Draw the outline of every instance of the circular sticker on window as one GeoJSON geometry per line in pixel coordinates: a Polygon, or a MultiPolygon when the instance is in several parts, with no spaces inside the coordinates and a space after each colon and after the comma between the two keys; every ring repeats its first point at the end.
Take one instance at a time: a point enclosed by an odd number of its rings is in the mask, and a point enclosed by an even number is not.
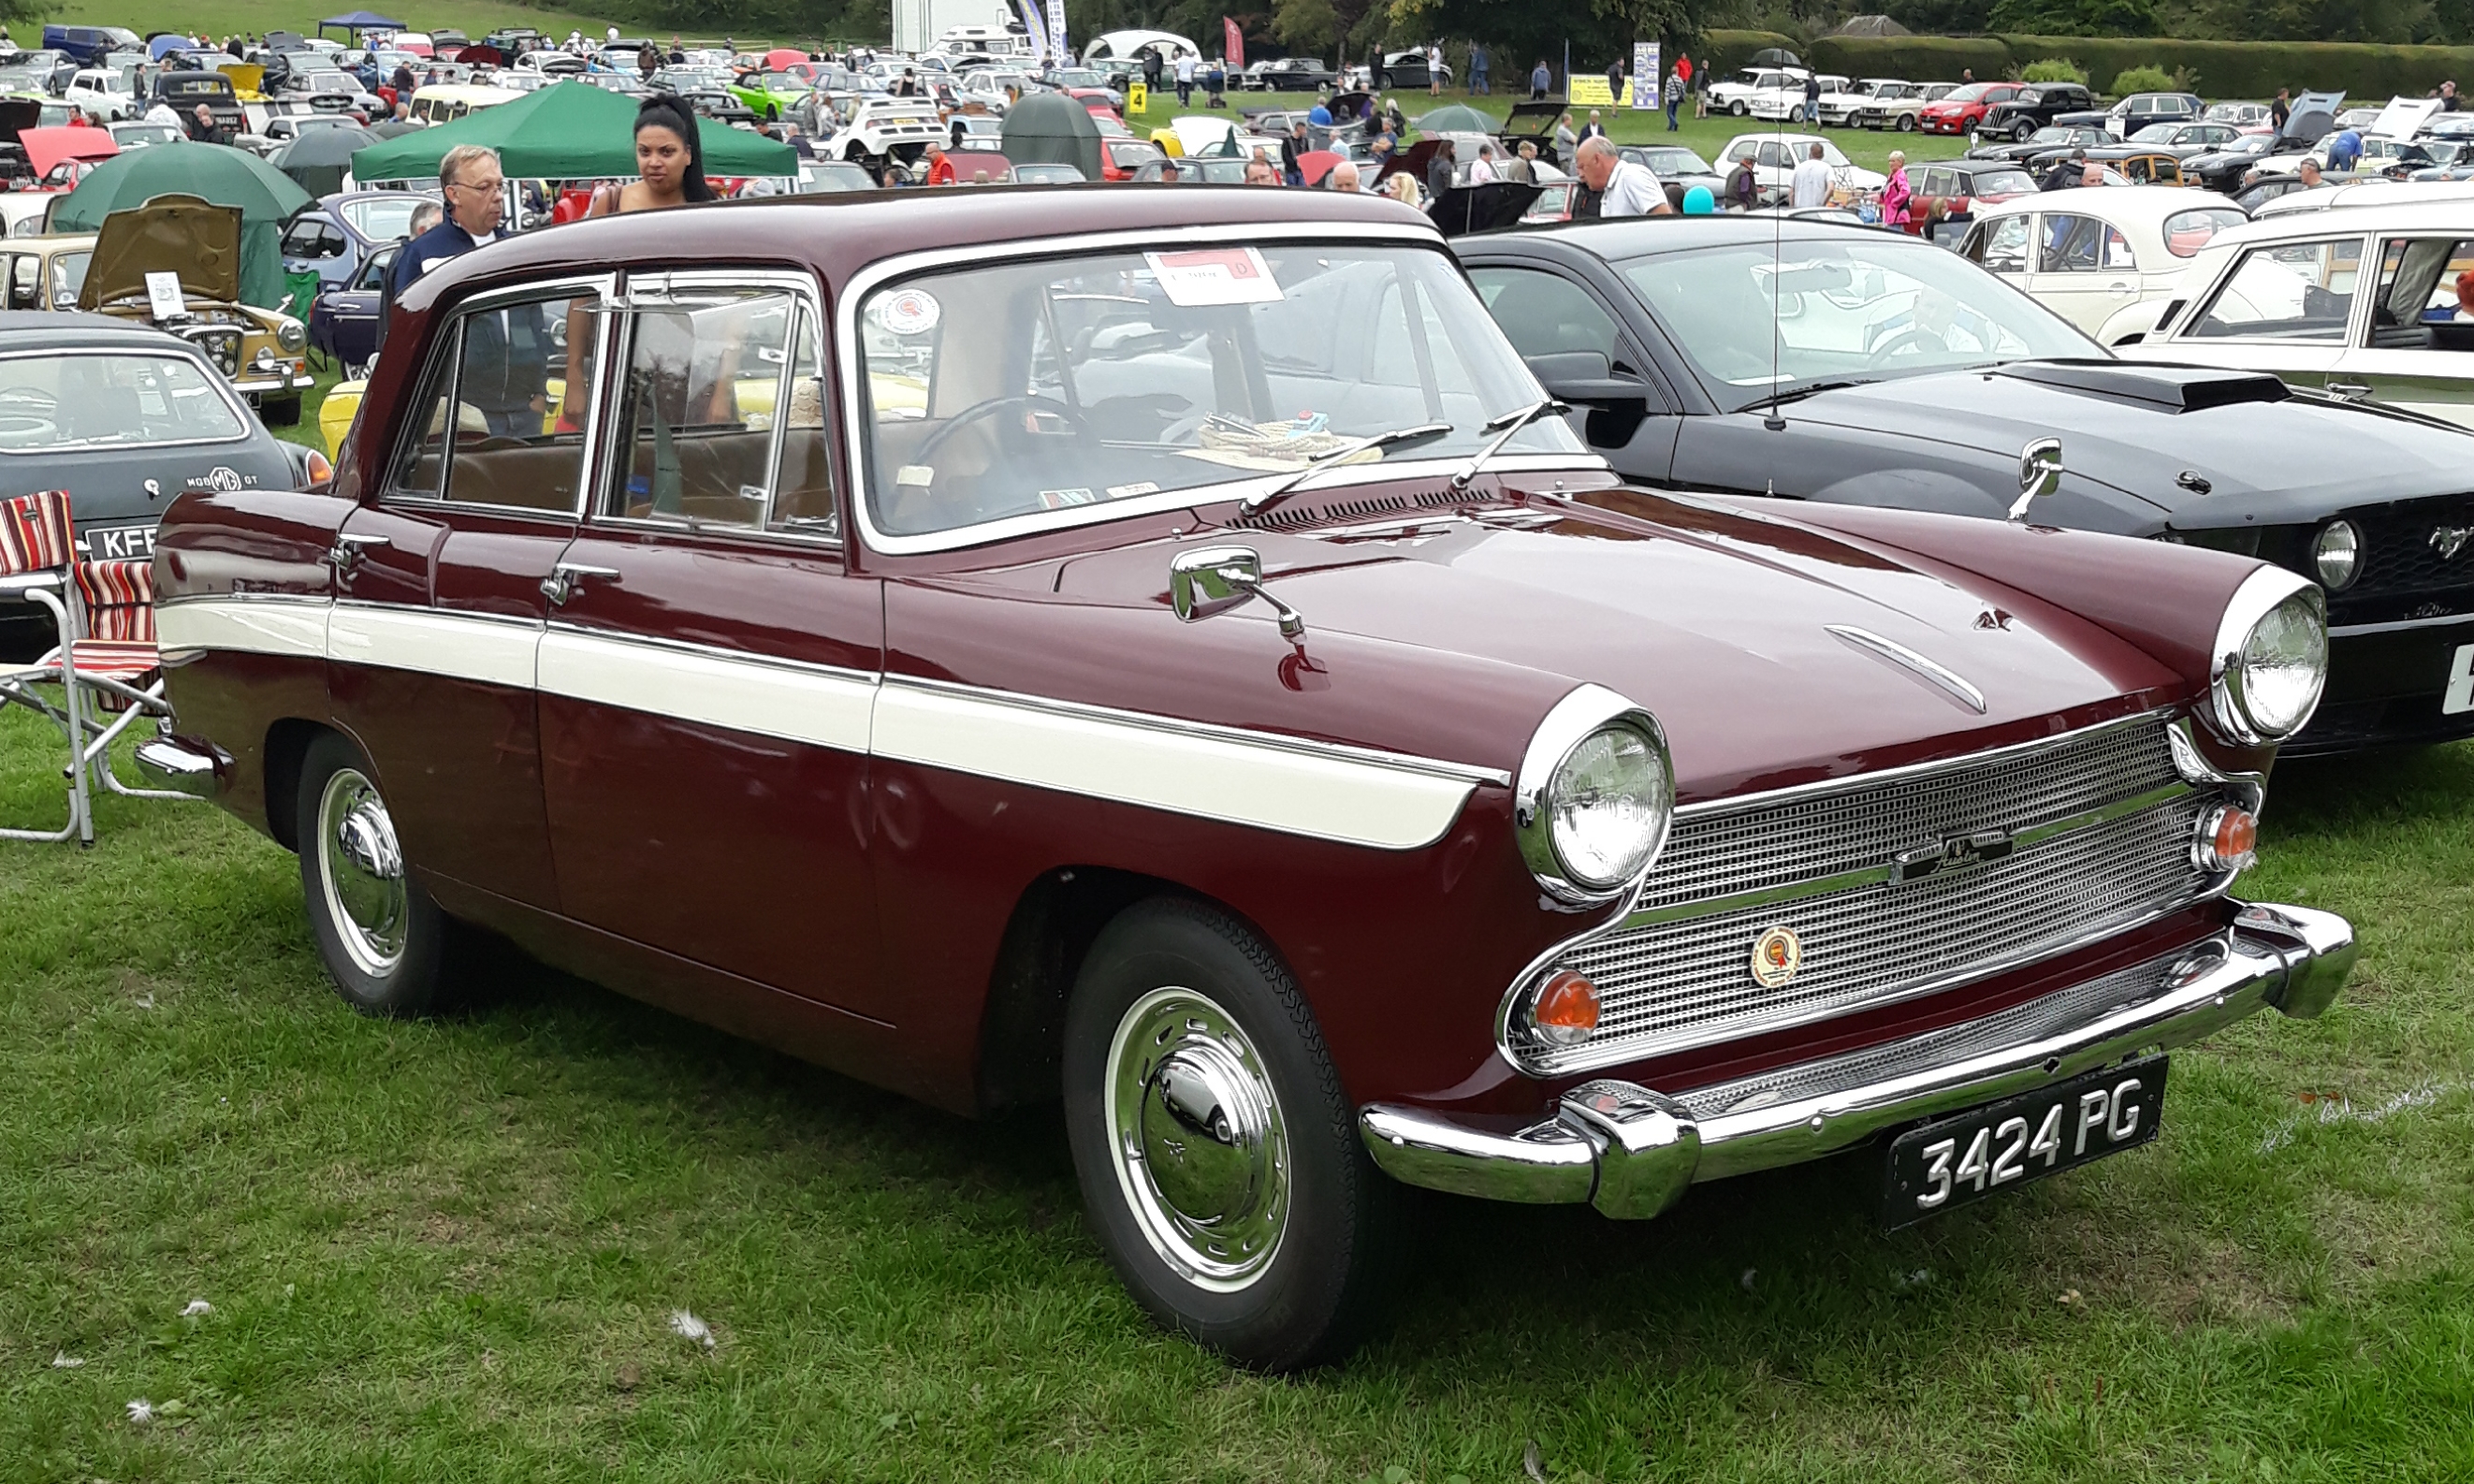
{"type": "Polygon", "coordinates": [[[909,288],[896,291],[880,301],[875,310],[875,316],[881,326],[889,332],[901,335],[923,334],[936,327],[941,315],[941,305],[933,295],[921,289],[909,288]]]}

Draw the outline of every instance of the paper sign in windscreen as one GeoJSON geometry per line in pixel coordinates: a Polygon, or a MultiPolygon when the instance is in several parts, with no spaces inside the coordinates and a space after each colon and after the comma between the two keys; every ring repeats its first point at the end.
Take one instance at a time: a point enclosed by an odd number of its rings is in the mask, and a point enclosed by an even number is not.
{"type": "Polygon", "coordinates": [[[1176,306],[1188,307],[1279,302],[1284,295],[1259,251],[1251,246],[1152,253],[1144,255],[1163,293],[1176,306]]]}

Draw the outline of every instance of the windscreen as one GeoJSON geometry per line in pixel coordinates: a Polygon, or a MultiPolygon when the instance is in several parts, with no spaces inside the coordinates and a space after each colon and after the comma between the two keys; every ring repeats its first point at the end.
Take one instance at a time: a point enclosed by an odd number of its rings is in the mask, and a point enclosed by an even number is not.
{"type": "MultiPolygon", "coordinates": [[[[1210,489],[1222,499],[1262,489],[1371,435],[1438,424],[1447,429],[1359,459],[1466,457],[1492,441],[1486,423],[1537,401],[1539,386],[1446,257],[1421,248],[1315,244],[1118,253],[957,269],[897,281],[871,293],[859,308],[867,489],[874,524],[885,533],[916,535],[1092,506],[1160,507],[1155,496],[1210,489]]],[[[1516,435],[1506,453],[1580,455],[1582,447],[1560,420],[1545,417],[1516,435]]]]}
{"type": "Polygon", "coordinates": [[[2102,353],[2067,323],[1957,255],[1922,242],[1884,238],[1758,243],[1661,255],[1622,264],[1623,275],[1694,366],[1712,397],[1729,411],[1739,410],[1771,396],[1827,384],[1858,384],[1923,373],[2025,358],[2085,356],[2102,353]]]}

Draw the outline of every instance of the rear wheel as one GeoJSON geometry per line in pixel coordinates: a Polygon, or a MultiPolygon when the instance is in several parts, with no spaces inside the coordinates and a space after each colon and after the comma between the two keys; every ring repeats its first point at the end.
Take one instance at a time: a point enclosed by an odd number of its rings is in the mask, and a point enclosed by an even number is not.
{"type": "Polygon", "coordinates": [[[259,404],[260,420],[269,427],[293,426],[299,425],[303,408],[302,399],[296,394],[280,399],[263,399],[259,404]]]}
{"type": "Polygon", "coordinates": [[[1340,1358],[1381,1308],[1396,1251],[1396,1189],[1372,1167],[1312,1016],[1294,982],[1266,945],[1222,911],[1182,899],[1158,899],[1129,908],[1104,930],[1084,961],[1068,1010],[1063,1064],[1067,1130],[1091,1225],[1130,1293],[1160,1322],[1250,1368],[1284,1372],[1340,1358]]]}
{"type": "Polygon", "coordinates": [[[296,804],[300,864],[305,905],[321,958],[343,998],[367,1014],[415,1017],[445,1007],[451,924],[412,876],[403,858],[390,812],[367,762],[350,742],[329,732],[312,743],[303,757],[296,804]]]}
{"type": "Polygon", "coordinates": [[[1917,127],[1916,116],[1912,114],[1901,114],[1897,121],[1897,131],[1901,133],[1907,133],[1914,132],[1917,127]]]}

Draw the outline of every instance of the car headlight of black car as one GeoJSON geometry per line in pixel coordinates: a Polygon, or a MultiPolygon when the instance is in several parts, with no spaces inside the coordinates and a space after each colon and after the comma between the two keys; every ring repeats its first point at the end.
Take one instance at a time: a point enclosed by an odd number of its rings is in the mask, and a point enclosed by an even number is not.
{"type": "Polygon", "coordinates": [[[2211,693],[2215,728],[2227,740],[2245,746],[2277,742],[2300,730],[2310,720],[2325,685],[2328,652],[2325,596],[2316,584],[2282,569],[2262,567],[2245,579],[2224,610],[2212,651],[2211,693]]]}
{"type": "Polygon", "coordinates": [[[1515,782],[1515,821],[1522,856],[1541,887],[1558,901],[1578,905],[1608,901],[1646,873],[1666,839],[1675,805],[1672,766],[1662,730],[1652,715],[1613,691],[1584,684],[1559,701],[1535,731],[1515,782]]]}
{"type": "Polygon", "coordinates": [[[2350,586],[2360,572],[2364,555],[2362,536],[2356,526],[2346,520],[2336,520],[2321,527],[2314,538],[2311,550],[2315,572],[2323,587],[2330,592],[2340,592],[2350,586]]]}

